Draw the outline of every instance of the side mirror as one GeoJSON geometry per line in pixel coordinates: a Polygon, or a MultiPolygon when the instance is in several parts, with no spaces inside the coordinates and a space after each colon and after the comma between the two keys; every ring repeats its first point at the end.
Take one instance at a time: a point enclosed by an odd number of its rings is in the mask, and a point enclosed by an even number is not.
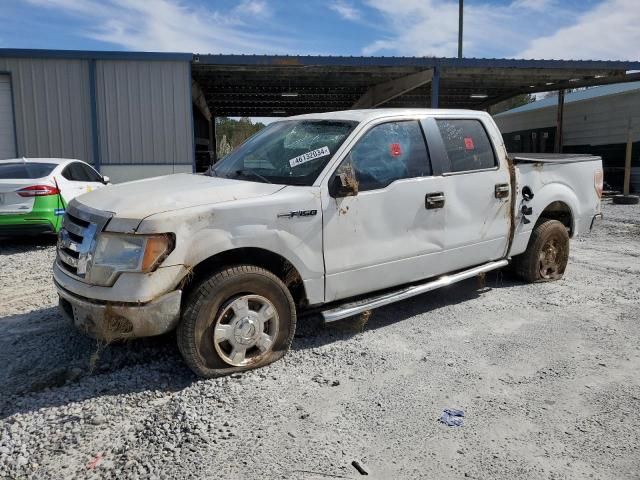
{"type": "Polygon", "coordinates": [[[332,197],[337,198],[351,196],[356,196],[358,193],[358,183],[351,169],[335,175],[329,185],[329,192],[332,197]]]}
{"type": "Polygon", "coordinates": [[[107,176],[103,176],[102,178],[102,182],[104,185],[108,185],[110,182],[110,178],[107,176]]]}

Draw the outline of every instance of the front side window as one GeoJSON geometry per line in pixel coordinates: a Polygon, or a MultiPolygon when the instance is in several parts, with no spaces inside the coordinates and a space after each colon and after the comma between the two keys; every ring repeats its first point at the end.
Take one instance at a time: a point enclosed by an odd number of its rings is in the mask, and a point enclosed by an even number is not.
{"type": "Polygon", "coordinates": [[[351,164],[358,184],[358,191],[365,191],[383,188],[397,180],[431,175],[431,171],[427,149],[421,129],[417,121],[403,121],[386,123],[375,126],[364,135],[353,148],[347,158],[347,162],[351,164]]]}
{"type": "Polygon", "coordinates": [[[459,172],[493,168],[497,165],[495,156],[488,136],[480,121],[468,119],[440,119],[436,120],[450,163],[452,172],[459,172]]]}
{"type": "Polygon", "coordinates": [[[290,185],[311,185],[355,127],[358,122],[326,120],[288,120],[273,123],[253,136],[221,160],[211,171],[211,175],[226,178],[290,185]]]}
{"type": "Polygon", "coordinates": [[[92,168],[85,164],[82,163],[78,164],[83,172],[83,176],[88,180],[85,181],[92,182],[100,182],[102,181],[102,177],[92,168]]]}

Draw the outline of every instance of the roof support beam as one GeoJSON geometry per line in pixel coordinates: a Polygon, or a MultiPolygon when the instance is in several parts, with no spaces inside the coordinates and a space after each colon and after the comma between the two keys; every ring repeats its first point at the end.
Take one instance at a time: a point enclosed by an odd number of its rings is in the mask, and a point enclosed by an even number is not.
{"type": "Polygon", "coordinates": [[[555,83],[550,85],[538,86],[531,88],[525,88],[513,91],[501,96],[490,98],[476,108],[481,109],[485,109],[492,105],[511,98],[517,95],[528,93],[539,93],[551,91],[556,91],[564,89],[570,89],[594,86],[598,86],[619,83],[625,83],[629,82],[640,81],[640,71],[636,73],[613,75],[584,79],[573,81],[567,81],[555,83]]]}
{"type": "Polygon", "coordinates": [[[393,99],[424,85],[431,82],[433,77],[433,70],[429,69],[375,85],[370,88],[356,101],[352,107],[353,109],[360,108],[375,108],[393,99]]]}
{"type": "Polygon", "coordinates": [[[192,95],[192,101],[197,107],[205,118],[209,121],[212,121],[212,115],[207,103],[206,97],[197,81],[192,79],[191,91],[192,95]]]}

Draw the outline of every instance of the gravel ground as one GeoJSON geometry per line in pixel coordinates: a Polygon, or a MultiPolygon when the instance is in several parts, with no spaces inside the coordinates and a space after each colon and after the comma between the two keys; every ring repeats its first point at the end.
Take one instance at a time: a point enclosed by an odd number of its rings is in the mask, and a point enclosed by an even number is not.
{"type": "Polygon", "coordinates": [[[640,478],[640,207],[604,204],[605,220],[592,235],[573,242],[569,268],[563,281],[549,284],[524,285],[503,272],[488,276],[484,287],[476,279],[375,311],[366,325],[357,319],[322,327],[310,321],[300,327],[287,358],[269,367],[230,378],[203,381],[196,379],[182,363],[172,335],[102,347],[66,326],[55,307],[57,299],[49,274],[54,257],[54,243],[17,242],[0,244],[0,477],[69,478],[294,478],[299,479],[362,478],[352,462],[356,461],[374,478],[496,478],[500,479],[565,478],[640,478]],[[444,407],[464,408],[464,426],[448,427],[437,421],[444,407]]]}

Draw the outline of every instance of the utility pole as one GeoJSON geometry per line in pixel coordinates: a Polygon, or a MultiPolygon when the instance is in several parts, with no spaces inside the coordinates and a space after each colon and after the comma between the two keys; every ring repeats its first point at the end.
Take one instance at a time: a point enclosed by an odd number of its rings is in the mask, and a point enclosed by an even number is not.
{"type": "Polygon", "coordinates": [[[462,58],[463,54],[463,0],[459,0],[459,20],[458,43],[458,58],[462,58]]]}

